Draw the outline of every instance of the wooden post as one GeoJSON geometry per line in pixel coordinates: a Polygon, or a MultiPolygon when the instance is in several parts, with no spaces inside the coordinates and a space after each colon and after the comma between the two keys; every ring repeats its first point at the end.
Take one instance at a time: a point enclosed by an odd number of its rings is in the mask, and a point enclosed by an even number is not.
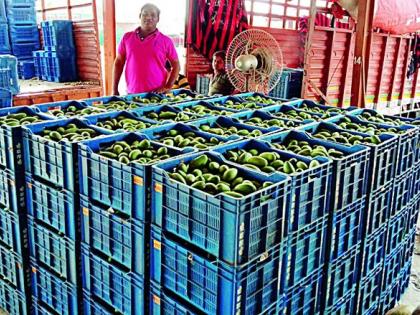
{"type": "Polygon", "coordinates": [[[369,42],[368,37],[372,30],[372,25],[374,6],[374,0],[359,0],[358,19],[356,27],[356,37],[354,58],[353,77],[352,83],[351,104],[360,107],[365,107],[365,96],[366,82],[367,64],[366,64],[369,42]]]}
{"type": "Polygon", "coordinates": [[[103,0],[103,15],[104,37],[104,52],[105,82],[104,80],[105,94],[109,96],[112,92],[112,76],[113,64],[116,57],[116,31],[115,8],[115,0],[103,0]]]}
{"type": "Polygon", "coordinates": [[[307,76],[309,68],[310,68],[309,61],[309,57],[310,51],[312,44],[312,39],[314,31],[315,26],[316,10],[317,12],[316,4],[316,0],[311,0],[310,14],[308,30],[307,38],[305,43],[304,64],[303,80],[302,84],[302,88],[301,92],[302,98],[306,98],[306,92],[308,88],[308,83],[309,77],[307,76]]]}

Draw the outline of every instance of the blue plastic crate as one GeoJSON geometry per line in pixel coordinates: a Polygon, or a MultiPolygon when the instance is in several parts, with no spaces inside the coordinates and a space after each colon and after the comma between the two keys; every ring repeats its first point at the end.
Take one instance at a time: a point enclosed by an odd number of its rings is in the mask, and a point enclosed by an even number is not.
{"type": "Polygon", "coordinates": [[[70,315],[76,315],[80,313],[78,304],[80,292],[76,286],[69,283],[50,273],[43,268],[39,266],[34,262],[31,262],[31,283],[32,294],[34,298],[47,306],[47,308],[54,310],[55,314],[70,315]]]}
{"type": "MultiPolygon", "coordinates": [[[[134,112],[124,111],[114,111],[110,112],[106,112],[90,115],[83,118],[91,125],[94,125],[99,128],[103,128],[115,133],[128,132],[141,132],[145,129],[156,126],[156,122],[145,118],[139,117],[141,116],[134,112]],[[123,119],[129,119],[135,121],[142,122],[149,125],[149,127],[142,129],[135,128],[131,124],[124,127],[124,125],[121,125],[121,128],[113,129],[111,127],[107,128],[106,126],[101,126],[97,123],[104,123],[116,119],[114,120],[123,119]]],[[[88,107],[91,108],[96,108],[94,107],[88,107]]]]}
{"type": "Polygon", "coordinates": [[[408,173],[398,177],[396,177],[394,181],[393,194],[393,199],[390,217],[392,217],[399,213],[407,207],[412,199],[413,174],[408,173]]]}
{"type": "Polygon", "coordinates": [[[0,242],[2,246],[6,246],[9,250],[19,255],[23,255],[26,253],[28,240],[26,218],[26,214],[19,215],[16,213],[11,212],[4,209],[0,208],[0,242]]]}
{"type": "Polygon", "coordinates": [[[83,117],[89,115],[93,115],[106,112],[105,110],[91,106],[89,106],[84,103],[79,101],[75,101],[71,100],[72,101],[65,101],[49,103],[39,104],[31,106],[36,110],[38,110],[43,113],[57,118],[64,118],[79,117],[77,116],[83,117]],[[75,114],[74,109],[77,111],[84,111],[84,113],[80,112],[80,114],[75,114]]]}
{"type": "Polygon", "coordinates": [[[33,78],[35,75],[35,68],[34,61],[30,60],[31,61],[20,61],[18,64],[18,70],[19,78],[22,79],[27,80],[33,78]]]}
{"type": "Polygon", "coordinates": [[[9,33],[9,28],[7,23],[4,23],[0,22],[0,54],[10,54],[11,46],[10,48],[9,33]]]}
{"type": "Polygon", "coordinates": [[[99,137],[104,135],[104,131],[88,125],[83,121],[78,119],[62,119],[26,126],[23,131],[23,141],[25,164],[25,169],[28,174],[36,179],[41,179],[48,182],[51,185],[57,188],[62,188],[70,192],[74,192],[78,191],[77,174],[78,176],[78,165],[77,161],[78,151],[78,142],[61,141],[57,142],[50,140],[44,138],[41,134],[45,129],[52,129],[65,126],[69,124],[74,124],[79,128],[89,128],[95,130],[99,137]]]}
{"type": "Polygon", "coordinates": [[[357,299],[358,303],[357,314],[378,314],[373,311],[378,311],[379,306],[381,289],[382,273],[382,266],[378,266],[377,268],[369,273],[369,276],[360,281],[358,295],[357,299]]]}
{"type": "Polygon", "coordinates": [[[29,245],[31,260],[51,273],[71,284],[77,285],[77,280],[78,274],[76,264],[77,266],[77,246],[76,241],[57,234],[38,224],[30,217],[28,217],[28,223],[29,245]]]}
{"type": "Polygon", "coordinates": [[[4,281],[0,280],[0,308],[4,311],[9,315],[27,315],[31,314],[30,306],[30,302],[27,300],[26,296],[21,293],[11,286],[4,281]]]}
{"type": "Polygon", "coordinates": [[[394,283],[398,282],[401,269],[401,263],[404,252],[404,248],[403,244],[399,244],[398,248],[394,249],[392,253],[385,256],[383,271],[382,288],[382,292],[392,287],[394,283]]]}
{"type": "Polygon", "coordinates": [[[40,45],[39,41],[25,42],[21,42],[19,43],[11,41],[12,53],[19,59],[32,59],[33,55],[33,51],[36,51],[40,49],[40,45]]]}
{"type": "Polygon", "coordinates": [[[72,193],[68,191],[55,189],[41,182],[35,180],[29,176],[26,176],[26,187],[27,209],[27,214],[32,217],[37,221],[47,226],[53,231],[60,235],[65,236],[73,240],[76,240],[78,226],[77,222],[79,206],[76,202],[76,196],[72,193]]]}
{"type": "Polygon", "coordinates": [[[408,205],[407,207],[388,221],[387,243],[386,246],[386,254],[391,254],[395,250],[403,243],[405,236],[407,221],[409,218],[410,208],[408,205]]]}
{"type": "MultiPolygon", "coordinates": [[[[22,127],[20,126],[13,127],[9,126],[0,126],[0,168],[6,168],[15,173],[15,174],[19,174],[23,172],[24,166],[23,150],[22,137],[22,127]]],[[[28,107],[24,106],[15,107],[0,109],[0,117],[8,116],[10,114],[19,114],[24,113],[30,116],[35,116],[41,120],[48,120],[52,119],[52,118],[39,114],[28,107]]]]}
{"type": "Polygon", "coordinates": [[[259,257],[255,258],[246,264],[235,267],[220,261],[198,254],[194,250],[171,239],[163,233],[160,229],[152,228],[150,245],[151,251],[150,263],[151,267],[151,280],[181,297],[204,313],[213,314],[259,314],[276,304],[279,295],[278,288],[279,269],[281,265],[281,252],[282,244],[273,247],[259,257]]]}
{"type": "Polygon", "coordinates": [[[3,88],[9,89],[14,95],[19,93],[20,88],[19,86],[17,66],[17,57],[10,55],[0,55],[0,87],[3,88]]]}
{"type": "Polygon", "coordinates": [[[7,6],[6,8],[6,12],[9,24],[35,24],[37,23],[36,18],[36,14],[35,5],[34,3],[31,5],[11,6],[7,6]]]}
{"type": "Polygon", "coordinates": [[[335,212],[331,214],[331,222],[327,239],[327,258],[330,262],[337,259],[343,259],[343,255],[344,255],[361,242],[362,238],[363,220],[366,203],[366,199],[364,197],[363,199],[350,205],[343,209],[335,212]]]}
{"type": "Polygon", "coordinates": [[[362,281],[371,275],[373,271],[379,268],[381,269],[383,265],[384,261],[387,227],[388,226],[384,225],[373,234],[367,236],[363,243],[362,251],[363,255],[361,267],[362,269],[362,274],[361,279],[362,281]]]}
{"type": "MultiPolygon", "coordinates": [[[[238,167],[238,176],[259,181],[271,181],[275,184],[240,199],[232,198],[225,194],[213,195],[173,180],[168,176],[167,171],[172,170],[181,162],[188,163],[202,153],[197,153],[182,158],[169,160],[153,166],[152,179],[152,223],[222,260],[231,264],[240,264],[262,254],[275,245],[280,243],[283,238],[283,228],[286,217],[290,194],[288,190],[290,179],[280,174],[266,175],[238,167]]],[[[225,162],[218,153],[207,153],[210,159],[232,167],[233,163],[225,162]]]]}
{"type": "MultiPolygon", "coordinates": [[[[368,192],[376,192],[389,185],[393,181],[395,174],[395,166],[398,153],[398,136],[387,134],[383,134],[379,136],[382,142],[378,145],[374,145],[362,144],[365,146],[370,148],[370,168],[368,177],[369,179],[368,192]]],[[[299,127],[299,129],[313,134],[320,130],[325,129],[334,132],[347,132],[353,135],[368,136],[367,134],[341,129],[336,126],[329,123],[321,122],[322,123],[299,127]]]]}
{"type": "MultiPolygon", "coordinates": [[[[205,118],[192,122],[188,123],[188,125],[196,126],[199,129],[204,131],[201,127],[205,124],[211,128],[230,128],[234,127],[235,129],[230,136],[236,136],[238,139],[243,138],[255,138],[267,133],[269,132],[265,129],[240,123],[238,121],[234,120],[229,117],[220,116],[211,117],[205,118]]],[[[211,133],[218,134],[218,133],[211,131],[213,130],[205,131],[211,133]]]]}
{"type": "Polygon", "coordinates": [[[357,305],[356,302],[356,295],[357,297],[356,287],[354,286],[347,294],[336,301],[334,305],[329,306],[324,309],[324,314],[329,314],[344,315],[353,314],[357,305]]]}
{"type": "Polygon", "coordinates": [[[326,299],[324,304],[326,308],[332,307],[335,305],[347,295],[356,289],[356,284],[359,280],[359,267],[361,251],[360,245],[356,245],[351,249],[341,256],[328,264],[328,265],[325,277],[326,299]]]}
{"type": "Polygon", "coordinates": [[[68,57],[61,56],[62,51],[59,52],[45,52],[48,64],[47,66],[48,68],[47,81],[54,82],[72,82],[78,80],[78,76],[76,60],[76,56],[77,55],[73,54],[68,57]]]}
{"type": "Polygon", "coordinates": [[[236,140],[236,137],[228,136],[228,137],[216,135],[199,130],[195,127],[186,124],[180,123],[172,123],[170,124],[165,124],[142,130],[141,133],[145,135],[150,139],[160,143],[164,144],[164,138],[168,136],[170,131],[173,130],[177,131],[181,135],[192,131],[195,135],[195,137],[200,137],[206,140],[206,147],[201,148],[197,148],[193,146],[188,145],[182,148],[177,146],[174,140],[173,146],[180,149],[194,151],[203,151],[207,150],[211,148],[213,150],[220,147],[224,147],[227,142],[234,140],[236,140]],[[213,139],[217,139],[218,143],[215,144],[210,141],[213,139]]]}
{"type": "Polygon", "coordinates": [[[369,159],[370,149],[361,145],[357,145],[350,147],[335,143],[312,138],[305,133],[292,130],[274,133],[260,137],[261,140],[270,142],[272,144],[288,144],[291,140],[306,141],[311,147],[315,147],[321,145],[328,149],[333,149],[344,153],[343,158],[337,159],[332,159],[332,176],[331,187],[335,187],[330,196],[331,211],[343,209],[354,202],[359,201],[366,195],[367,189],[367,183],[366,179],[369,169],[369,159]]]}
{"type": "Polygon", "coordinates": [[[23,183],[20,178],[16,176],[10,171],[6,169],[0,169],[0,207],[6,210],[17,213],[23,213],[25,210],[25,193],[23,187],[22,188],[23,183]]]}
{"type": "Polygon", "coordinates": [[[95,300],[94,299],[89,293],[84,291],[83,296],[83,314],[88,315],[112,315],[114,314],[114,310],[103,304],[95,300]]]}
{"type": "Polygon", "coordinates": [[[385,290],[381,291],[380,299],[380,303],[379,310],[378,314],[385,314],[390,310],[396,305],[400,298],[400,295],[399,282],[397,281],[394,283],[385,290]]]}
{"type": "Polygon", "coordinates": [[[124,271],[114,266],[105,260],[93,254],[86,245],[82,244],[82,252],[83,288],[92,296],[111,307],[115,313],[139,315],[144,314],[145,302],[144,302],[146,290],[145,289],[144,278],[134,273],[124,271]]]}
{"type": "Polygon", "coordinates": [[[280,81],[276,85],[269,93],[270,96],[279,97],[283,98],[288,99],[296,97],[300,97],[303,77],[303,69],[284,68],[280,76],[280,81]]]}
{"type": "Polygon", "coordinates": [[[41,51],[34,51],[33,54],[34,66],[35,76],[41,80],[43,68],[42,67],[42,55],[41,51]]]}
{"type": "Polygon", "coordinates": [[[19,25],[10,24],[9,26],[10,30],[10,41],[14,43],[36,42],[39,42],[39,32],[37,24],[21,25],[17,24],[19,25]]]}
{"type": "Polygon", "coordinates": [[[4,108],[13,106],[13,95],[11,91],[7,89],[1,88],[0,89],[0,108],[4,108]]]}
{"type": "Polygon", "coordinates": [[[46,50],[56,51],[65,50],[75,50],[75,45],[73,33],[73,24],[71,20],[53,20],[49,21],[45,21],[41,22],[41,26],[43,35],[44,46],[46,50]]]}
{"type": "MultiPolygon", "coordinates": [[[[107,147],[118,141],[126,141],[130,143],[136,140],[148,139],[143,135],[134,133],[121,133],[100,139],[96,139],[82,142],[79,152],[80,168],[79,166],[80,178],[80,192],[92,201],[96,202],[104,207],[109,207],[115,212],[144,221],[146,212],[149,212],[151,200],[150,194],[151,186],[151,171],[150,164],[131,163],[126,165],[116,160],[107,158],[96,153],[102,148],[107,147]]],[[[171,147],[167,147],[169,155],[173,157],[179,156],[190,151],[179,150],[171,147]]],[[[151,142],[153,146],[158,148],[167,146],[155,142],[151,142]]]]}
{"type": "Polygon", "coordinates": [[[93,205],[89,202],[88,198],[81,196],[82,222],[81,228],[82,236],[82,241],[90,246],[90,251],[98,252],[108,259],[108,262],[115,262],[143,277],[145,270],[145,228],[143,223],[132,219],[123,219],[109,211],[93,205]]]}
{"type": "MultiPolygon", "coordinates": [[[[289,187],[292,199],[291,200],[290,213],[288,217],[288,234],[297,231],[303,228],[308,224],[315,221],[329,213],[328,203],[329,204],[330,191],[326,188],[331,183],[332,165],[331,161],[323,157],[309,158],[301,156],[291,153],[274,149],[265,142],[251,139],[224,145],[214,149],[212,151],[220,153],[228,160],[226,156],[228,151],[241,149],[246,150],[256,149],[259,153],[266,152],[275,152],[279,154],[282,160],[287,160],[293,158],[299,161],[304,161],[308,166],[312,160],[318,161],[320,166],[300,172],[287,175],[281,172],[274,173],[281,173],[291,178],[291,183],[289,187]]],[[[245,166],[242,167],[249,169],[245,166]]]]}
{"type": "Polygon", "coordinates": [[[415,163],[416,148],[418,140],[419,128],[411,125],[393,126],[381,124],[372,123],[368,123],[361,120],[355,116],[351,116],[347,115],[344,119],[343,116],[336,116],[327,120],[332,123],[337,125],[345,119],[350,119],[351,122],[366,127],[372,127],[375,129],[381,128],[386,130],[390,133],[402,132],[404,133],[396,135],[398,139],[396,163],[395,172],[395,176],[399,176],[407,172],[411,171],[412,167],[415,163]]]}
{"type": "Polygon", "coordinates": [[[366,236],[368,236],[374,233],[388,222],[392,208],[392,198],[393,186],[394,185],[390,184],[382,190],[384,191],[378,191],[374,193],[370,193],[368,196],[365,213],[366,213],[366,223],[364,232],[366,236]]]}
{"type": "Polygon", "coordinates": [[[300,231],[289,234],[288,238],[285,245],[283,261],[281,272],[281,277],[280,284],[281,290],[283,293],[305,281],[318,271],[323,269],[325,264],[326,240],[328,229],[328,215],[310,224],[300,231]]]}
{"type": "Polygon", "coordinates": [[[309,278],[305,281],[298,284],[293,287],[288,289],[285,293],[284,307],[283,312],[284,315],[307,314],[320,314],[321,308],[321,303],[324,298],[323,293],[323,287],[324,275],[322,271],[318,271],[311,274],[309,278]]]}
{"type": "Polygon", "coordinates": [[[7,248],[0,245],[0,274],[1,280],[6,282],[11,285],[15,288],[21,293],[25,295],[28,287],[29,281],[29,271],[26,259],[7,248]]]}

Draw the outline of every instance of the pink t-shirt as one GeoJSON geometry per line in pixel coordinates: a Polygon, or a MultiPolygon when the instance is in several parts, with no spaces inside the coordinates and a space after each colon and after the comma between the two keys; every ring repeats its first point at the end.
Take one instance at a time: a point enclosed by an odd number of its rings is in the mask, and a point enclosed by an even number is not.
{"type": "Polygon", "coordinates": [[[167,79],[168,73],[165,67],[166,60],[173,61],[178,59],[177,53],[174,45],[171,39],[156,30],[156,32],[148,36],[142,41],[136,31],[125,33],[118,47],[118,53],[126,58],[125,73],[128,93],[132,94],[134,93],[151,92],[163,87],[167,79]]]}

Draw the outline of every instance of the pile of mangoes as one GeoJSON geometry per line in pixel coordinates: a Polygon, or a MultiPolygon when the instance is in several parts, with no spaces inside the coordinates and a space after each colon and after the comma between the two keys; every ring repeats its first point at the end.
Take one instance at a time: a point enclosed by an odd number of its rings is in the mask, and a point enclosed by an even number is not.
{"type": "Polygon", "coordinates": [[[187,113],[182,111],[180,112],[169,111],[163,110],[158,113],[154,112],[149,112],[144,116],[148,118],[157,121],[167,121],[182,122],[186,122],[196,118],[196,116],[191,114],[192,113],[187,113]]]}
{"type": "Polygon", "coordinates": [[[251,138],[258,137],[262,135],[262,131],[257,129],[250,131],[246,129],[240,128],[234,127],[236,126],[225,127],[217,124],[213,127],[207,124],[202,124],[199,128],[203,131],[211,133],[222,136],[238,135],[239,136],[251,138]]]}
{"type": "Polygon", "coordinates": [[[136,140],[130,143],[123,141],[118,141],[111,145],[103,148],[97,153],[100,155],[112,159],[117,160],[121,163],[126,164],[131,163],[129,162],[144,164],[150,164],[167,159],[171,157],[169,153],[168,148],[164,147],[158,147],[154,145],[147,139],[141,140],[136,140]]]}
{"type": "Polygon", "coordinates": [[[52,109],[48,111],[48,113],[56,117],[68,117],[85,116],[89,115],[102,113],[106,112],[106,110],[101,108],[93,107],[89,107],[78,109],[75,105],[71,105],[66,108],[58,109],[52,109]]]}
{"type": "Polygon", "coordinates": [[[281,157],[279,153],[274,151],[270,152],[269,151],[261,152],[257,149],[251,149],[247,150],[243,149],[228,150],[224,155],[228,160],[242,165],[245,167],[266,173],[271,173],[276,171],[288,174],[298,173],[313,168],[317,167],[321,164],[317,160],[313,160],[308,164],[303,161],[293,158],[288,159],[281,157]]]}
{"type": "Polygon", "coordinates": [[[319,145],[313,145],[306,141],[300,141],[293,139],[286,144],[278,143],[272,143],[271,146],[278,149],[292,152],[296,154],[305,156],[310,157],[323,157],[339,159],[344,157],[344,153],[341,151],[332,148],[328,150],[325,146],[319,145]]]}
{"type": "Polygon", "coordinates": [[[389,125],[396,126],[401,126],[406,124],[406,123],[397,118],[389,118],[379,113],[375,112],[369,113],[371,112],[365,111],[360,114],[362,115],[356,116],[360,119],[368,122],[372,122],[376,123],[389,125]]]}
{"type": "Polygon", "coordinates": [[[339,122],[335,123],[338,126],[343,129],[351,130],[359,132],[366,133],[370,135],[380,135],[384,133],[395,134],[403,134],[406,132],[403,130],[399,130],[395,127],[385,128],[380,127],[372,123],[367,124],[366,126],[353,121],[349,118],[347,117],[343,117],[339,122]]]}
{"type": "Polygon", "coordinates": [[[13,127],[22,126],[34,123],[43,121],[40,117],[36,116],[32,116],[26,113],[22,112],[21,113],[9,114],[10,115],[0,117],[0,126],[6,126],[13,127]]]}
{"type": "Polygon", "coordinates": [[[217,102],[213,105],[220,107],[224,107],[230,109],[238,110],[238,111],[254,109],[259,109],[264,107],[254,102],[244,102],[229,100],[228,100],[224,103],[217,102]]]}
{"type": "Polygon", "coordinates": [[[320,114],[324,116],[322,117],[329,117],[333,115],[334,114],[344,114],[346,111],[342,109],[337,107],[333,107],[326,109],[327,110],[315,106],[311,107],[304,103],[298,107],[300,110],[313,113],[320,114]]]}
{"type": "Polygon", "coordinates": [[[242,98],[245,100],[251,102],[263,104],[268,105],[281,104],[281,102],[277,102],[270,98],[268,98],[261,96],[257,95],[255,96],[249,96],[242,98]]]}
{"type": "Polygon", "coordinates": [[[189,113],[190,113],[202,116],[205,115],[213,115],[217,116],[220,115],[225,116],[232,115],[234,112],[224,110],[212,109],[204,105],[198,105],[188,107],[183,109],[184,112],[189,113]]]}
{"type": "Polygon", "coordinates": [[[124,130],[130,132],[134,132],[140,130],[141,130],[155,126],[149,122],[145,122],[121,115],[111,119],[107,119],[103,121],[98,121],[96,125],[96,126],[104,128],[108,130],[124,130]]]}
{"type": "Polygon", "coordinates": [[[172,129],[159,135],[159,137],[156,141],[163,143],[169,146],[179,147],[177,148],[193,147],[202,150],[208,149],[210,147],[215,146],[220,144],[222,142],[218,138],[214,137],[207,139],[203,137],[198,135],[194,131],[186,132],[182,132],[176,129],[172,129]]]}
{"type": "Polygon", "coordinates": [[[296,121],[302,121],[307,120],[320,121],[321,117],[318,116],[307,112],[292,110],[287,110],[289,111],[281,112],[275,112],[269,113],[272,115],[280,118],[293,120],[296,121]]]}
{"type": "Polygon", "coordinates": [[[347,145],[365,144],[376,145],[380,144],[382,142],[378,135],[364,136],[358,135],[354,135],[350,133],[346,132],[336,132],[330,131],[326,129],[321,129],[312,135],[313,137],[324,140],[331,141],[347,145]]]}
{"type": "Polygon", "coordinates": [[[224,194],[236,198],[242,198],[245,196],[273,185],[273,183],[268,181],[260,183],[261,182],[245,178],[239,175],[239,171],[237,168],[233,167],[213,161],[208,155],[203,154],[195,158],[190,163],[181,163],[168,175],[173,179],[184,184],[213,195],[224,194]]]}
{"type": "Polygon", "coordinates": [[[132,102],[118,101],[111,101],[107,103],[99,104],[95,105],[95,107],[99,108],[104,109],[107,111],[113,111],[130,110],[138,108],[140,106],[132,102]]]}
{"type": "Polygon", "coordinates": [[[62,141],[76,142],[94,138],[99,136],[98,132],[91,128],[86,127],[80,128],[74,123],[70,123],[65,126],[61,126],[53,129],[46,129],[42,131],[42,137],[57,142],[62,141]]]}
{"type": "Polygon", "coordinates": [[[297,126],[298,125],[294,122],[289,120],[289,121],[278,119],[272,119],[264,120],[263,118],[259,117],[252,117],[249,119],[243,119],[239,118],[240,121],[244,123],[249,125],[256,126],[264,128],[276,127],[283,128],[292,128],[297,126]]]}

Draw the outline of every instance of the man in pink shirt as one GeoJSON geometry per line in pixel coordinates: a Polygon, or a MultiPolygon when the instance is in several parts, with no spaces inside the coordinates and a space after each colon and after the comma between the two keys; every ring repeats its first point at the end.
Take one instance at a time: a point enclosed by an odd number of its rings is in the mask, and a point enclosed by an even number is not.
{"type": "Polygon", "coordinates": [[[113,95],[119,95],[118,86],[124,67],[128,93],[132,94],[146,92],[154,92],[165,93],[170,90],[179,74],[180,65],[175,47],[171,39],[159,32],[156,26],[159,21],[160,11],[158,7],[152,4],[148,3],[141,8],[140,17],[140,27],[134,31],[125,33],[119,45],[117,57],[114,63],[113,72],[113,95]],[[168,61],[171,66],[170,75],[164,65],[168,61]]]}

